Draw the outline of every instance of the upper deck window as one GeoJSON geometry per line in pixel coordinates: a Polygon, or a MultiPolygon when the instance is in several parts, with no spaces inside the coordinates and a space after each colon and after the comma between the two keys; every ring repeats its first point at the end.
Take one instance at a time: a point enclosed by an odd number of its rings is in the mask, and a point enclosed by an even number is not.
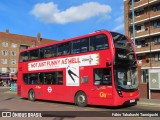
{"type": "Polygon", "coordinates": [[[127,37],[124,36],[124,35],[117,33],[111,32],[112,38],[114,42],[115,48],[125,49],[131,51],[133,51],[133,49],[130,42],[128,41],[127,37]]]}
{"type": "Polygon", "coordinates": [[[89,38],[82,38],[84,39],[77,40],[72,42],[72,53],[75,54],[75,53],[88,52],[89,50],[89,38]]]}
{"type": "Polygon", "coordinates": [[[30,53],[30,60],[37,60],[39,57],[39,49],[35,50],[31,50],[30,53]]]}
{"type": "Polygon", "coordinates": [[[71,48],[70,43],[64,43],[59,45],[58,46],[58,51],[57,55],[59,56],[63,55],[67,55],[71,53],[70,52],[71,48]]]}
{"type": "Polygon", "coordinates": [[[53,46],[48,46],[44,48],[41,48],[40,51],[40,58],[48,58],[53,57],[57,55],[57,49],[55,45],[53,46]]]}
{"type": "Polygon", "coordinates": [[[20,55],[20,62],[24,62],[29,60],[29,54],[27,50],[26,52],[22,52],[20,55]]]}
{"type": "Polygon", "coordinates": [[[34,60],[46,58],[49,58],[57,56],[62,56],[71,54],[82,53],[92,51],[102,50],[107,49],[109,48],[108,41],[108,37],[104,34],[100,34],[98,35],[92,36],[80,39],[75,40],[70,42],[60,43],[58,45],[54,45],[48,46],[42,48],[31,50],[21,53],[20,58],[20,62],[22,62],[30,60],[34,60]]]}
{"type": "Polygon", "coordinates": [[[106,35],[102,34],[100,35],[99,35],[91,37],[90,44],[90,51],[99,50],[107,49],[109,47],[108,43],[108,39],[106,35]]]}

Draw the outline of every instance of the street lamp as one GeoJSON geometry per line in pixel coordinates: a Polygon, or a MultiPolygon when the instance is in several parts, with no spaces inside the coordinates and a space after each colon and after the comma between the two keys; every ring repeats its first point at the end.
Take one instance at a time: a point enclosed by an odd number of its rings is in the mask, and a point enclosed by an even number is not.
{"type": "Polygon", "coordinates": [[[132,0],[132,19],[133,27],[132,25],[133,29],[133,38],[134,48],[135,46],[135,29],[134,16],[134,0],[132,0]]]}

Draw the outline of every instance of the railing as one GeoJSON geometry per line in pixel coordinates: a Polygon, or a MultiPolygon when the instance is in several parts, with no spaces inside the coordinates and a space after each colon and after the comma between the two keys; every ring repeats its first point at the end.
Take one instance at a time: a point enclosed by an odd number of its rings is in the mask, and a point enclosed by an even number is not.
{"type": "Polygon", "coordinates": [[[144,44],[146,45],[142,45],[136,46],[136,52],[146,51],[150,50],[150,45],[148,44],[144,44]]]}
{"type": "MultiPolygon", "coordinates": [[[[148,0],[141,0],[138,2],[134,2],[134,6],[135,8],[141,5],[148,3],[148,0]]],[[[132,6],[130,6],[130,9],[132,9],[132,6]]]]}
{"type": "Polygon", "coordinates": [[[156,61],[158,62],[153,62],[151,63],[151,67],[156,67],[160,66],[160,61],[156,61]]]}
{"type": "Polygon", "coordinates": [[[149,30],[147,29],[143,31],[138,31],[140,32],[136,31],[136,37],[145,35],[149,34],[149,30]]]}
{"type": "Polygon", "coordinates": [[[150,11],[150,18],[158,16],[160,16],[160,9],[159,11],[155,11],[154,13],[154,11],[150,11]]]}
{"type": "Polygon", "coordinates": [[[157,62],[153,61],[151,63],[149,62],[142,62],[139,60],[138,64],[139,62],[139,66],[144,67],[156,67],[160,66],[160,61],[155,61],[157,62]]]}
{"type": "Polygon", "coordinates": [[[153,50],[160,49],[160,43],[153,43],[155,44],[151,45],[151,50],[153,50]]]}
{"type": "Polygon", "coordinates": [[[135,17],[135,22],[137,22],[148,18],[148,13],[145,13],[139,16],[135,17]]]}
{"type": "Polygon", "coordinates": [[[160,31],[160,27],[155,28],[151,27],[150,26],[151,29],[150,34],[152,34],[159,33],[160,31]]]}
{"type": "MultiPolygon", "coordinates": [[[[149,26],[151,27],[147,28],[143,31],[138,31],[140,32],[136,31],[136,33],[135,37],[137,38],[145,36],[149,36],[149,33],[151,35],[155,34],[159,34],[160,32],[160,27],[154,28],[152,27],[154,26],[149,26]],[[149,30],[150,28],[150,32],[149,30]]],[[[132,32],[129,37],[131,37],[132,39],[133,35],[132,32]]]]}
{"type": "MultiPolygon", "coordinates": [[[[158,2],[158,0],[141,0],[138,2],[134,2],[134,7],[137,8],[139,6],[147,6],[149,1],[150,4],[151,3],[155,1],[156,2],[158,2]]],[[[129,9],[131,10],[132,9],[132,5],[130,5],[129,9]]]]}
{"type": "Polygon", "coordinates": [[[149,62],[147,63],[143,63],[142,62],[141,67],[150,67],[151,64],[149,62]]]}

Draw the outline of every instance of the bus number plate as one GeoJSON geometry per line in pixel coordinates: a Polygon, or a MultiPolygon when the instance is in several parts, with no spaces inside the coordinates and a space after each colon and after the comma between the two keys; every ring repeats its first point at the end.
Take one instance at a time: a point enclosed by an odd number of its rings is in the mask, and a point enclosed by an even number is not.
{"type": "Polygon", "coordinates": [[[131,100],[130,99],[130,103],[134,103],[135,101],[135,99],[131,100]]]}

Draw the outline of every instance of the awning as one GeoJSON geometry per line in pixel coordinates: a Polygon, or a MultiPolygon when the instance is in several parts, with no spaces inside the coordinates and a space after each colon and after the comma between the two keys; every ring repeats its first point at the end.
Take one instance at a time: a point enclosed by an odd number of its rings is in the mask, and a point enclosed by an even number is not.
{"type": "Polygon", "coordinates": [[[10,79],[10,77],[0,77],[0,79],[10,79]]]}
{"type": "Polygon", "coordinates": [[[16,74],[13,74],[12,77],[13,80],[17,80],[17,78],[16,74]]]}
{"type": "Polygon", "coordinates": [[[17,80],[17,77],[16,76],[11,78],[14,80],[17,80]]]}

